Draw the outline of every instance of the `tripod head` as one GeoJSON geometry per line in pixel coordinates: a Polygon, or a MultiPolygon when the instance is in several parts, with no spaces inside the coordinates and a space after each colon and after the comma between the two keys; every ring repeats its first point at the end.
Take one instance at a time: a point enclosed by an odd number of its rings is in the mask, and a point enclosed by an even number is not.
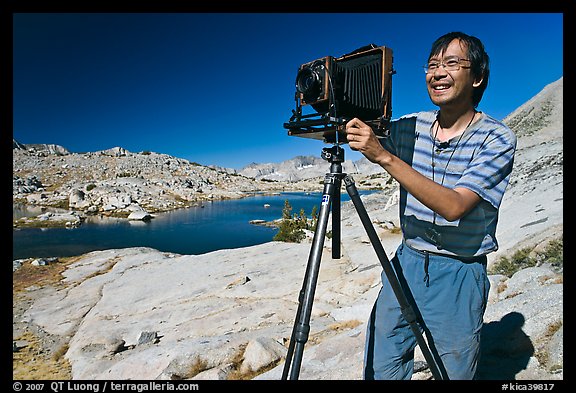
{"type": "Polygon", "coordinates": [[[335,145],[329,148],[323,148],[322,150],[321,157],[325,160],[329,161],[331,163],[340,163],[344,162],[344,149],[338,145],[335,145]]]}

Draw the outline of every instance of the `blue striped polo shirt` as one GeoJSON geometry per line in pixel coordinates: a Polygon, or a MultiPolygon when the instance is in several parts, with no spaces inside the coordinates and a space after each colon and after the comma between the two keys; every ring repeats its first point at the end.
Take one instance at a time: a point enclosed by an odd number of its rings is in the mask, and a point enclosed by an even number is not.
{"type": "Polygon", "coordinates": [[[432,126],[436,119],[438,111],[429,111],[407,115],[395,120],[391,124],[389,137],[381,140],[385,148],[428,178],[433,179],[432,164],[432,153],[434,149],[434,181],[449,188],[464,187],[473,191],[481,197],[481,201],[471,211],[461,218],[451,222],[436,214],[434,229],[441,235],[441,243],[439,247],[429,241],[425,231],[433,226],[434,212],[416,199],[401,186],[400,193],[400,221],[405,242],[411,247],[419,250],[463,257],[481,256],[498,249],[498,244],[495,236],[498,219],[498,210],[510,178],[516,147],[516,136],[505,124],[481,112],[481,118],[466,129],[457,144],[460,135],[453,138],[448,144],[437,141],[434,148],[432,126]]]}

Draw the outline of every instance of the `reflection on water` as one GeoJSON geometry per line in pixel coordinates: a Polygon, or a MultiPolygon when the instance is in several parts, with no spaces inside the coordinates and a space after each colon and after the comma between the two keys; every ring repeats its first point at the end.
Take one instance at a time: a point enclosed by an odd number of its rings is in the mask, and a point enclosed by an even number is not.
{"type": "Polygon", "coordinates": [[[34,217],[47,212],[64,213],[69,210],[48,207],[34,206],[31,205],[29,206],[22,204],[13,204],[13,219],[17,219],[25,217],[34,217]]]}
{"type": "MultiPolygon", "coordinates": [[[[309,217],[314,206],[320,208],[322,193],[284,193],[277,195],[258,195],[241,199],[209,202],[199,206],[156,214],[152,220],[147,222],[97,216],[88,216],[82,225],[76,228],[51,228],[47,229],[31,228],[13,229],[13,259],[20,259],[32,257],[60,257],[80,255],[95,250],[141,246],[150,247],[163,251],[181,254],[200,254],[221,249],[245,247],[271,241],[278,229],[270,227],[250,224],[250,220],[260,220],[271,221],[281,218],[285,200],[288,200],[293,208],[292,213],[297,215],[302,208],[309,217]]],[[[33,215],[32,211],[14,207],[14,216],[33,215]]],[[[342,201],[349,200],[348,194],[342,193],[342,201]]]]}

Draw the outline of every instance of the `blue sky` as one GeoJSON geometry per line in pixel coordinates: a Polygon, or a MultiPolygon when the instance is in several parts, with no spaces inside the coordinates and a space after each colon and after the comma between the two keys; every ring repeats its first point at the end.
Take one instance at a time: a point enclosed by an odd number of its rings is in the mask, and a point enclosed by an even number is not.
{"type": "MultiPolygon", "coordinates": [[[[391,48],[394,56],[392,103],[393,118],[420,110],[434,109],[427,95],[422,68],[434,39],[450,31],[462,31],[482,39],[491,60],[491,75],[488,88],[478,109],[501,120],[545,87],[563,76],[563,13],[331,13],[13,13],[13,138],[22,143],[52,143],[61,145],[73,152],[97,151],[119,146],[133,152],[150,151],[172,155],[205,165],[216,165],[239,169],[251,163],[279,162],[300,155],[319,155],[325,145],[322,141],[290,136],[284,126],[294,108],[295,76],[301,64],[329,55],[337,57],[370,43],[391,48]]],[[[362,156],[346,147],[346,158],[356,160],[362,156]]]]}

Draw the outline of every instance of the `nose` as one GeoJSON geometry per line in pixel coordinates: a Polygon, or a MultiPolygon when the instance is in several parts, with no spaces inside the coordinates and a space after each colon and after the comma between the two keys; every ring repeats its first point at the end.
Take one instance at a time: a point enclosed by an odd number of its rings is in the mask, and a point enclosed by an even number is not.
{"type": "Polygon", "coordinates": [[[446,71],[444,63],[440,63],[438,67],[434,70],[433,75],[436,79],[440,78],[447,75],[447,71],[446,71]]]}

